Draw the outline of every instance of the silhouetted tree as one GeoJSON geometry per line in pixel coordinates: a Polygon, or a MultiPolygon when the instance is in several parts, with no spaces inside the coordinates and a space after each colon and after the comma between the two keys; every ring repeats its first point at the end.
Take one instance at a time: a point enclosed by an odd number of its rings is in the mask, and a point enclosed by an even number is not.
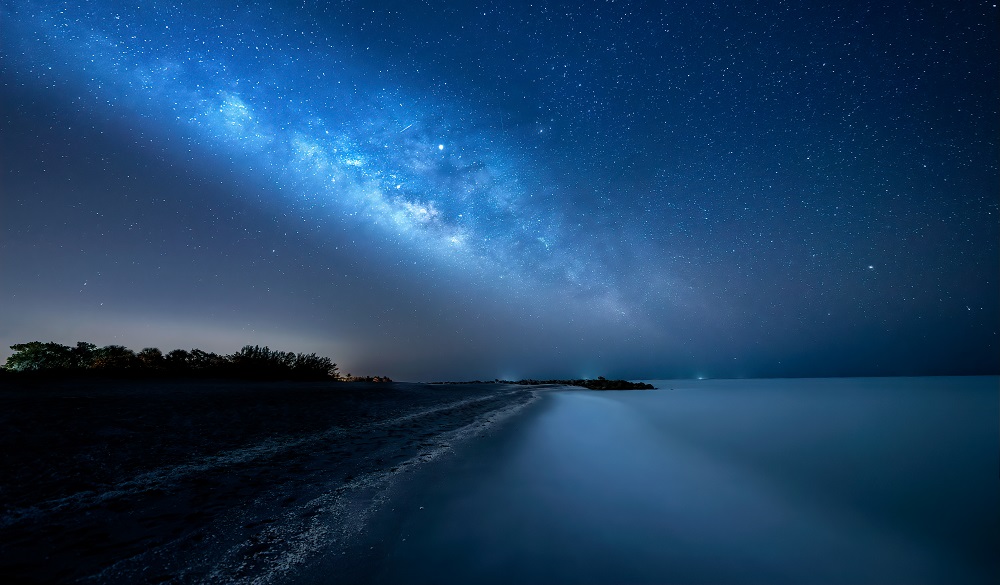
{"type": "Polygon", "coordinates": [[[165,366],[169,371],[179,373],[190,371],[191,367],[189,362],[190,358],[190,354],[188,351],[180,349],[175,349],[167,353],[164,359],[165,366]]]}
{"type": "Polygon", "coordinates": [[[137,355],[142,368],[152,371],[161,370],[165,368],[165,359],[162,353],[158,348],[152,347],[148,347],[141,350],[137,355]]]}
{"type": "Polygon", "coordinates": [[[306,354],[299,354],[296,355],[292,368],[292,372],[298,377],[311,378],[330,378],[339,379],[339,368],[330,358],[318,356],[314,353],[306,354]]]}
{"type": "Polygon", "coordinates": [[[290,375],[295,358],[295,355],[289,352],[272,351],[269,347],[253,346],[247,345],[237,352],[226,357],[231,367],[231,371],[238,375],[259,378],[271,378],[286,377],[290,375]]]}
{"type": "Polygon", "coordinates": [[[227,363],[223,357],[211,352],[206,352],[200,349],[194,348],[189,352],[188,361],[189,367],[193,370],[205,373],[222,371],[227,363]]]}
{"type": "Polygon", "coordinates": [[[268,346],[246,345],[239,352],[226,356],[232,372],[236,375],[257,378],[271,379],[280,378],[303,379],[321,379],[338,378],[338,367],[328,358],[318,356],[314,353],[310,354],[296,354],[291,352],[273,351],[268,346]]]}
{"type": "Polygon", "coordinates": [[[95,344],[87,342],[78,341],[75,347],[71,349],[72,357],[72,367],[76,369],[88,369],[92,367],[94,358],[94,353],[97,348],[95,344]]]}
{"type": "Polygon", "coordinates": [[[108,345],[94,350],[93,368],[101,370],[113,370],[117,371],[138,369],[143,364],[133,350],[120,345],[108,345]]]}
{"type": "Polygon", "coordinates": [[[246,345],[239,351],[226,357],[233,364],[240,367],[266,367],[291,369],[295,359],[295,354],[288,352],[273,351],[268,347],[246,345]]]}
{"type": "Polygon", "coordinates": [[[15,352],[6,360],[5,368],[14,371],[45,371],[69,369],[73,364],[73,350],[67,346],[52,342],[45,343],[37,341],[20,344],[16,344],[9,347],[15,352]]]}

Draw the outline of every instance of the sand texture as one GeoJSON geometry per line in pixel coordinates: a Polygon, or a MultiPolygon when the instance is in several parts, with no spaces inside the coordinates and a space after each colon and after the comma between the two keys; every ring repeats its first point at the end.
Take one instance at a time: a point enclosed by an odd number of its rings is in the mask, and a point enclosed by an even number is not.
{"type": "Polygon", "coordinates": [[[536,388],[500,385],[435,386],[416,384],[260,383],[213,381],[117,381],[5,383],[0,391],[0,573],[18,583],[90,582],[107,583],[266,583],[293,580],[298,570],[321,558],[350,557],[356,563],[368,519],[383,506],[404,472],[447,453],[454,444],[483,432],[534,400],[536,388]]]}

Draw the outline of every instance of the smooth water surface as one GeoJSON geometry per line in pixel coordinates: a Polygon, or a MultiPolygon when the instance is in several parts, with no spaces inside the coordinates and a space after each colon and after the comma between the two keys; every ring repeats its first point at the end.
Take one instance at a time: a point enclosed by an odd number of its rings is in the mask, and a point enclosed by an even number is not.
{"type": "Polygon", "coordinates": [[[713,381],[654,381],[659,390],[618,392],[552,391],[521,421],[447,462],[427,470],[404,501],[377,582],[695,583],[1000,583],[995,551],[1000,549],[998,491],[998,377],[713,381]]]}

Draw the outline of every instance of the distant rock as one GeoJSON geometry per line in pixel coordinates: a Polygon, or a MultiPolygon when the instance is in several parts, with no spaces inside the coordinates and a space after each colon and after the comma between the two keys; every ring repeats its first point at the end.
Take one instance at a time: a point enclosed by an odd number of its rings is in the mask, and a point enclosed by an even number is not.
{"type": "Polygon", "coordinates": [[[597,380],[578,380],[567,382],[568,385],[579,386],[594,390],[635,390],[656,389],[650,384],[639,382],[631,382],[624,380],[608,380],[600,376],[597,380]]]}

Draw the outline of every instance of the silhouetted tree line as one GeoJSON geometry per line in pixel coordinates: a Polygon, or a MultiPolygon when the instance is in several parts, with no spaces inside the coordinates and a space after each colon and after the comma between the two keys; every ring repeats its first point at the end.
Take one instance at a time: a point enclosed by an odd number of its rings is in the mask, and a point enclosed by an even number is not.
{"type": "Polygon", "coordinates": [[[154,377],[164,376],[231,377],[259,379],[340,380],[338,366],[328,358],[310,354],[275,351],[267,347],[247,345],[234,354],[222,355],[197,349],[188,350],[176,349],[164,354],[158,348],[145,348],[137,353],[123,346],[111,345],[100,347],[88,342],[78,342],[75,348],[52,342],[32,342],[9,346],[14,352],[6,361],[3,369],[13,372],[33,372],[55,374],[95,374],[119,376],[154,377]]]}
{"type": "Polygon", "coordinates": [[[364,382],[385,383],[394,382],[389,376],[355,376],[349,373],[341,378],[343,381],[352,382],[364,382]]]}

